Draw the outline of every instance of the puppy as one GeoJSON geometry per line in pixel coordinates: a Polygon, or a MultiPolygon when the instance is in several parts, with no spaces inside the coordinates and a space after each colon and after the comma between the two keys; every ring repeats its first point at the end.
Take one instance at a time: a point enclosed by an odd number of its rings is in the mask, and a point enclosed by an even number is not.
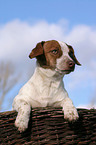
{"type": "Polygon", "coordinates": [[[68,96],[68,94],[64,87],[63,81],[63,77],[65,74],[69,74],[70,72],[74,71],[75,65],[75,64],[80,65],[81,65],[76,58],[74,54],[74,51],[72,47],[63,42],[54,40],[50,40],[52,41],[43,41],[37,44],[36,46],[31,52],[29,56],[31,59],[36,57],[37,61],[37,66],[33,75],[29,81],[22,87],[19,93],[15,98],[13,102],[13,110],[16,110],[18,113],[15,123],[15,125],[18,129],[21,132],[25,131],[28,128],[28,124],[30,115],[31,108],[38,107],[44,107],[49,106],[58,107],[62,107],[64,113],[64,117],[65,119],[70,121],[74,121],[78,119],[78,113],[71,100],[68,96]]]}

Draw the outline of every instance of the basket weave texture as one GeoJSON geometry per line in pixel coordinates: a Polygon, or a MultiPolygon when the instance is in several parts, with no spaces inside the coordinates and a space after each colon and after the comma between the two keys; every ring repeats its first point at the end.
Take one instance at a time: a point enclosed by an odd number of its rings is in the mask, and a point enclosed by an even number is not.
{"type": "Polygon", "coordinates": [[[78,112],[80,117],[78,121],[73,123],[70,123],[65,120],[64,119],[63,113],[61,108],[53,108],[47,107],[45,108],[38,108],[32,109],[31,115],[30,116],[30,120],[28,129],[24,132],[23,133],[19,133],[19,132],[15,126],[14,127],[14,122],[16,118],[17,112],[13,111],[6,112],[2,113],[0,113],[0,145],[96,145],[96,110],[94,109],[89,110],[85,109],[78,109],[78,112]]]}

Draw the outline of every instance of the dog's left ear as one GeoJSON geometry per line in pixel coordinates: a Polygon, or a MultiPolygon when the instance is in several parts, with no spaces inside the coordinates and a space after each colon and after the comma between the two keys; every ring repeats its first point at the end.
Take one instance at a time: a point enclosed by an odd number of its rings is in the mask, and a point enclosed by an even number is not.
{"type": "Polygon", "coordinates": [[[31,59],[38,56],[43,54],[44,53],[43,46],[45,42],[46,41],[41,41],[43,42],[39,42],[36,46],[31,52],[29,55],[30,60],[31,59]]]}
{"type": "Polygon", "coordinates": [[[75,56],[74,54],[73,58],[74,62],[78,65],[81,65],[75,56]]]}
{"type": "Polygon", "coordinates": [[[80,65],[81,65],[77,59],[74,53],[74,50],[72,46],[67,44],[65,45],[67,45],[69,49],[69,53],[68,53],[71,58],[72,58],[75,63],[75,64],[80,65]]]}

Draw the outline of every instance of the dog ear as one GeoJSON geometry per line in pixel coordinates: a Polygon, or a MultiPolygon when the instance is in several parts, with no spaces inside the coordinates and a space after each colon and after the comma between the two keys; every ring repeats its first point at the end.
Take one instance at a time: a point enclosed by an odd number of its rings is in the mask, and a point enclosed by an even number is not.
{"type": "Polygon", "coordinates": [[[44,41],[40,42],[36,45],[36,46],[31,52],[29,55],[30,60],[31,59],[38,56],[43,54],[44,52],[43,48],[43,44],[46,42],[44,41]]]}
{"type": "Polygon", "coordinates": [[[80,63],[75,56],[74,54],[73,58],[74,62],[78,65],[82,65],[80,63]]]}
{"type": "Polygon", "coordinates": [[[69,49],[69,53],[68,53],[71,58],[72,58],[75,63],[75,64],[80,65],[81,65],[77,59],[74,53],[74,50],[72,46],[67,44],[65,45],[67,45],[69,49]]]}

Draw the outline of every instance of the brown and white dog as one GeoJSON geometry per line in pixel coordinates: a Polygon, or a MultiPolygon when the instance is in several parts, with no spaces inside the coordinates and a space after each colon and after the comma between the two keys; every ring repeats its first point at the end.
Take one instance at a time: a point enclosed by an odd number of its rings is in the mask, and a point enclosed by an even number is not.
{"type": "Polygon", "coordinates": [[[50,40],[52,41],[43,41],[37,44],[36,46],[31,52],[29,56],[32,60],[32,58],[36,57],[37,61],[37,66],[34,73],[32,77],[21,89],[19,93],[15,98],[13,102],[13,110],[16,110],[18,113],[15,123],[15,126],[19,128],[17,129],[21,132],[24,131],[28,128],[28,124],[30,115],[31,107],[42,107],[51,106],[58,107],[62,107],[62,108],[64,112],[64,118],[70,121],[74,121],[78,119],[78,115],[77,111],[67,93],[64,87],[63,81],[63,77],[65,74],[69,74],[70,72],[74,71],[75,65],[75,64],[80,65],[74,54],[74,51],[72,47],[63,42],[54,40],[50,40]]]}

